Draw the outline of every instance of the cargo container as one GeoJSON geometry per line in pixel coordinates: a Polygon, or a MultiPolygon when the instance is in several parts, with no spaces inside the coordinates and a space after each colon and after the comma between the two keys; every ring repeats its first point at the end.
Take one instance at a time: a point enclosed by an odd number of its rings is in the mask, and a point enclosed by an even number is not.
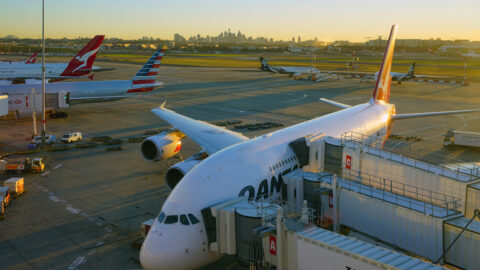
{"type": "Polygon", "coordinates": [[[24,185],[24,178],[21,178],[16,177],[8,179],[4,182],[4,186],[9,188],[10,193],[15,197],[19,196],[20,195],[25,192],[24,185]]]}

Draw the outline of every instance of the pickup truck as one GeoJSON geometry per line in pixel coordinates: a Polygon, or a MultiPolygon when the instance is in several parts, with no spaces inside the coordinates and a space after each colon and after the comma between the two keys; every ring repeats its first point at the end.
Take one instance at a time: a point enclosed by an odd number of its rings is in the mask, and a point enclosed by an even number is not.
{"type": "Polygon", "coordinates": [[[82,133],[77,131],[75,132],[73,132],[65,133],[61,139],[62,142],[67,143],[72,143],[82,141],[82,133]]]}

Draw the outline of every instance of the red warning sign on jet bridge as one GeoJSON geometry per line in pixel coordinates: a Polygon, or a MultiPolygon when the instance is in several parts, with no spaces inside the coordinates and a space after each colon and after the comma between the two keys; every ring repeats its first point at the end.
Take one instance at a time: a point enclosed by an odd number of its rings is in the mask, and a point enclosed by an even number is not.
{"type": "Polygon", "coordinates": [[[346,165],[345,165],[347,169],[351,169],[351,157],[350,155],[346,155],[346,165]]]}
{"type": "Polygon", "coordinates": [[[276,255],[276,237],[271,235],[269,239],[269,246],[270,254],[275,255],[276,255]]]}

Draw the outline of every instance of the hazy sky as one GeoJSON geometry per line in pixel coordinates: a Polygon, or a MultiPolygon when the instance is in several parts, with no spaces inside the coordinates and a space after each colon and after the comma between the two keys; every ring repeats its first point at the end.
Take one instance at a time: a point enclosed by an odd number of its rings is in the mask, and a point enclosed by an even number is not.
{"type": "MultiPolygon", "coordinates": [[[[248,35],[271,37],[278,39],[290,40],[294,36],[301,36],[303,41],[317,36],[319,40],[328,41],[339,40],[364,41],[369,37],[380,35],[387,36],[390,26],[395,23],[399,24],[398,38],[440,38],[445,39],[458,38],[474,40],[480,40],[480,0],[404,0],[398,1],[378,0],[332,0],[328,1],[314,0],[175,0],[166,1],[157,0],[45,0],[45,29],[47,37],[88,37],[97,34],[104,34],[108,37],[133,38],[148,36],[172,39],[175,32],[188,37],[195,34],[208,35],[216,35],[229,28],[234,32],[240,31],[248,35]]],[[[0,36],[11,34],[21,37],[41,37],[41,0],[0,0],[0,36]]]]}

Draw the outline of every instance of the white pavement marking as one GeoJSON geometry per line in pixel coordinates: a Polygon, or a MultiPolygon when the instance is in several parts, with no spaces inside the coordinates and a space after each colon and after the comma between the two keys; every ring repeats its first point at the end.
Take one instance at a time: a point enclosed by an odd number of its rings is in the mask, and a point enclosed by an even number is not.
{"type": "Polygon", "coordinates": [[[89,251],[87,255],[88,256],[93,256],[91,255],[95,254],[95,249],[93,249],[89,251]]]}
{"type": "Polygon", "coordinates": [[[100,241],[96,243],[97,248],[98,247],[103,245],[103,241],[100,241]]]}
{"type": "Polygon", "coordinates": [[[78,214],[80,211],[77,209],[69,206],[64,209],[66,209],[72,213],[74,214],[78,214]]]}
{"type": "Polygon", "coordinates": [[[62,165],[63,164],[59,164],[54,167],[53,168],[54,170],[60,168],[62,165]]]}
{"type": "Polygon", "coordinates": [[[49,196],[50,199],[55,202],[59,202],[60,201],[56,196],[52,194],[52,195],[49,196]]]}
{"type": "Polygon", "coordinates": [[[47,171],[43,173],[42,176],[47,176],[50,172],[51,171],[47,171]]]}
{"type": "Polygon", "coordinates": [[[80,257],[77,257],[74,261],[68,268],[69,270],[73,270],[77,268],[80,265],[86,262],[86,261],[85,257],[82,256],[78,256],[80,257]]]}

